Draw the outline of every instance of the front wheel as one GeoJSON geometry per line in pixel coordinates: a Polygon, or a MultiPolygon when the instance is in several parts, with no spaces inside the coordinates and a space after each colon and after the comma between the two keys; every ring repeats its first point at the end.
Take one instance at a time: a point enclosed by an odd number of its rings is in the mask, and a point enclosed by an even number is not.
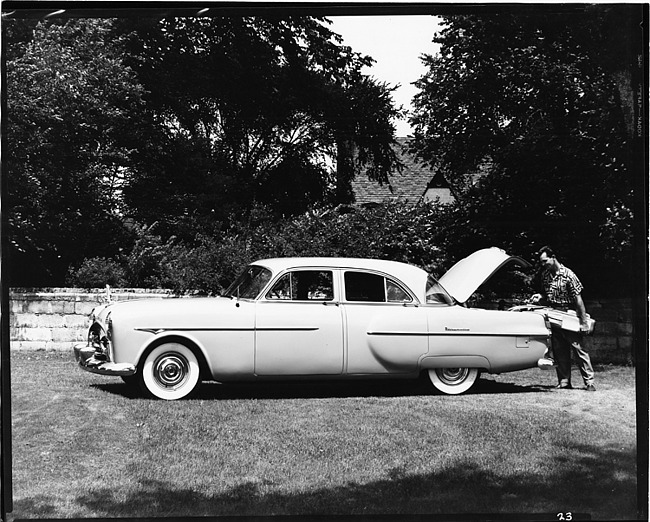
{"type": "Polygon", "coordinates": [[[156,398],[167,400],[175,400],[184,398],[190,395],[198,386],[200,370],[198,360],[194,352],[184,345],[179,343],[167,343],[156,347],[147,355],[142,366],[140,383],[144,392],[156,398]]]}
{"type": "Polygon", "coordinates": [[[455,395],[464,393],[470,389],[475,383],[479,375],[479,370],[475,368],[439,368],[428,370],[429,379],[436,389],[445,394],[455,395]]]}

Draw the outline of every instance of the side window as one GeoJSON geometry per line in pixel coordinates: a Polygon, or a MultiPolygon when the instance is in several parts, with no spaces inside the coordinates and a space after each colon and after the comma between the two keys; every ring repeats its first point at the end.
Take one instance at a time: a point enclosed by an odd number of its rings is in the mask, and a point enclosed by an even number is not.
{"type": "Polygon", "coordinates": [[[386,279],[386,284],[387,298],[388,302],[400,302],[398,303],[411,302],[413,298],[400,286],[395,282],[389,279],[386,279]]]}
{"type": "Polygon", "coordinates": [[[291,300],[291,272],[281,277],[273,286],[266,295],[266,299],[273,300],[291,300]]]}
{"type": "Polygon", "coordinates": [[[347,301],[358,302],[398,302],[400,303],[413,301],[411,296],[399,285],[395,282],[380,275],[358,272],[347,271],[344,276],[345,282],[345,295],[347,301]]]}
{"type": "Polygon", "coordinates": [[[298,270],[286,274],[277,281],[266,295],[266,299],[273,300],[312,301],[328,301],[333,300],[333,276],[331,271],[322,271],[298,270]]]}
{"type": "Polygon", "coordinates": [[[344,277],[345,281],[345,293],[347,301],[364,302],[386,302],[384,283],[384,278],[378,275],[359,272],[346,272],[344,277]]]}

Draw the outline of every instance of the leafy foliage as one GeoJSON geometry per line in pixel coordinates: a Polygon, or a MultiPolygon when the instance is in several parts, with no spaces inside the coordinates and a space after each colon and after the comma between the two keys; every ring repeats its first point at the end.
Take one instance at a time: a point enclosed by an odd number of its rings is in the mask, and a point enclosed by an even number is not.
{"type": "MultiPolygon", "coordinates": [[[[510,245],[513,251],[531,253],[544,244],[552,244],[576,270],[595,283],[602,282],[602,273],[628,257],[631,239],[632,178],[630,160],[630,141],[616,76],[606,69],[595,51],[602,50],[602,31],[609,18],[600,10],[571,13],[540,13],[444,16],[444,27],[435,40],[441,47],[440,55],[424,57],[428,71],[417,83],[420,90],[413,101],[417,110],[412,120],[415,126],[414,152],[441,171],[451,183],[464,208],[459,208],[465,234],[475,235],[476,241],[510,245]]],[[[632,67],[634,56],[622,45],[607,53],[618,52],[619,67],[632,67]]]]}
{"type": "Polygon", "coordinates": [[[159,123],[151,140],[153,146],[141,151],[140,168],[125,190],[126,200],[138,220],[147,223],[158,221],[162,231],[169,229],[187,238],[182,229],[210,228],[257,201],[274,207],[279,215],[304,212],[308,207],[332,196],[335,183],[347,184],[354,170],[333,177],[327,158],[333,157],[340,142],[351,142],[356,149],[357,169],[368,163],[370,176],[385,180],[398,163],[392,148],[394,131],[390,118],[398,113],[389,95],[391,88],[361,74],[361,68],[372,60],[338,44],[336,36],[318,18],[232,17],[121,20],[116,27],[116,33],[129,35],[129,54],[146,91],[151,120],[159,123]]]}
{"type": "Polygon", "coordinates": [[[16,271],[14,284],[37,284],[62,278],[69,264],[82,258],[114,254],[119,244],[128,234],[123,225],[119,195],[124,175],[130,164],[129,121],[138,112],[142,91],[132,72],[122,61],[118,42],[109,36],[110,22],[105,20],[82,20],[69,20],[63,25],[40,23],[34,28],[33,40],[19,44],[12,51],[13,59],[7,62],[6,170],[7,174],[8,230],[11,240],[11,254],[16,271]]]}
{"type": "Polygon", "coordinates": [[[424,57],[428,71],[417,84],[414,152],[448,178],[458,203],[442,208],[388,205],[357,211],[340,205],[350,200],[350,179],[362,169],[382,184],[401,165],[395,153],[393,118],[402,112],[390,99],[391,87],[361,73],[372,60],[341,44],[324,19],[298,16],[90,19],[59,21],[7,20],[5,24],[7,85],[6,146],[7,214],[12,285],[59,285],[71,265],[70,277],[89,282],[92,265],[104,280],[125,280],[130,285],[219,292],[245,263],[257,257],[306,254],[389,258],[411,262],[439,273],[475,249],[495,245],[526,257],[549,242],[592,288],[619,287],[632,249],[634,94],[630,87],[631,65],[630,36],[611,27],[631,28],[628,10],[596,6],[574,12],[514,14],[503,9],[494,14],[446,16],[439,37],[441,55],[424,57]]]}
{"type": "Polygon", "coordinates": [[[95,258],[84,259],[80,266],[75,269],[71,268],[68,273],[66,284],[79,288],[101,288],[107,285],[114,287],[122,287],[126,285],[126,271],[116,260],[100,257],[95,258]]]}
{"type": "MultiPolygon", "coordinates": [[[[391,88],[360,73],[372,60],[340,44],[341,39],[327,28],[324,20],[311,17],[279,17],[144,18],[82,19],[37,22],[9,19],[3,28],[7,43],[7,201],[13,285],[60,284],[69,266],[78,266],[82,258],[120,257],[134,245],[144,258],[130,260],[135,282],[160,253],[140,241],[137,230],[155,225],[163,246],[175,237],[191,243],[197,234],[218,235],[232,216],[242,216],[259,201],[273,209],[273,217],[296,214],[336,196],[335,185],[347,186],[355,171],[367,164],[369,176],[385,180],[399,163],[393,151],[394,133],[391,118],[399,113],[389,95],[391,88]],[[354,152],[353,168],[334,173],[331,165],[339,145],[354,152]]],[[[165,268],[150,283],[166,280],[165,268]]]]}
{"type": "MultiPolygon", "coordinates": [[[[322,208],[277,221],[269,219],[271,212],[267,207],[257,206],[242,220],[230,223],[229,232],[213,236],[199,234],[191,243],[174,238],[164,240],[155,233],[155,227],[140,229],[134,249],[121,261],[128,286],[160,287],[172,289],[179,293],[196,292],[208,294],[219,294],[228,286],[246,264],[258,259],[273,257],[309,256],[362,257],[397,260],[417,265],[440,276],[455,260],[440,245],[445,245],[446,227],[452,208],[427,204],[409,206],[396,203],[391,203],[368,209],[361,209],[345,206],[322,208]]],[[[82,274],[73,273],[73,280],[81,279],[82,274]]],[[[108,282],[102,281],[98,286],[102,287],[108,282]]]]}

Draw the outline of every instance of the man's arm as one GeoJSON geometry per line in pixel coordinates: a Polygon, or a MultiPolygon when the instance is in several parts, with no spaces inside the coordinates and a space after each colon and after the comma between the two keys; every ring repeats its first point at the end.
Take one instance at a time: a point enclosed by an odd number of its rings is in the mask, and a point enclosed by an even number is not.
{"type": "Polygon", "coordinates": [[[588,330],[587,320],[586,315],[586,310],[583,299],[582,300],[581,294],[577,294],[575,298],[576,309],[577,315],[580,321],[582,331],[583,330],[588,330]]]}

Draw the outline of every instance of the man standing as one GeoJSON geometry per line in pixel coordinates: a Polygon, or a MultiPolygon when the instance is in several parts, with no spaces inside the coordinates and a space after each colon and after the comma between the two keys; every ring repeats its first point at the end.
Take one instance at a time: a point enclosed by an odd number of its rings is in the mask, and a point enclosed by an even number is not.
{"type": "Polygon", "coordinates": [[[539,252],[539,260],[543,269],[541,279],[545,300],[540,293],[533,295],[531,299],[535,303],[543,301],[553,308],[564,311],[575,308],[578,317],[580,321],[580,332],[565,331],[558,326],[552,324],[552,345],[557,364],[558,388],[571,388],[571,348],[575,352],[579,369],[586,386],[586,391],[595,391],[594,383],[594,373],[589,355],[582,346],[582,335],[589,330],[584,302],[581,296],[583,286],[573,271],[561,264],[557,259],[552,249],[544,246],[539,252]]]}

